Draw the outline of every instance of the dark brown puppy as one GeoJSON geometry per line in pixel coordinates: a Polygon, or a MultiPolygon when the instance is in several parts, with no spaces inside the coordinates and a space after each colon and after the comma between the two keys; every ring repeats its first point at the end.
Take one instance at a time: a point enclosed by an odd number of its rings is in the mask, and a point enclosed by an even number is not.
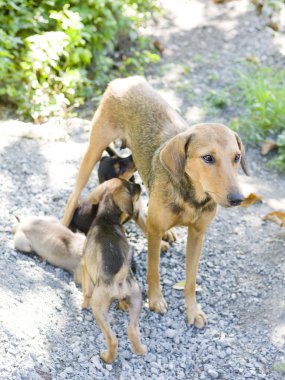
{"type": "Polygon", "coordinates": [[[117,354],[118,342],[108,322],[107,315],[110,304],[116,299],[127,301],[130,318],[130,324],[128,330],[128,335],[133,347],[134,352],[139,355],[143,354],[147,351],[140,341],[138,320],[141,307],[141,293],[138,284],[133,275],[131,267],[132,251],[129,245],[121,223],[128,217],[133,216],[135,202],[139,198],[141,191],[140,185],[119,179],[111,179],[107,188],[103,183],[93,193],[94,201],[99,204],[96,217],[87,235],[82,261],[82,283],[84,300],[81,308],[91,306],[95,318],[106,339],[108,347],[108,351],[102,351],[100,355],[101,359],[108,363],[112,363],[117,354]]]}

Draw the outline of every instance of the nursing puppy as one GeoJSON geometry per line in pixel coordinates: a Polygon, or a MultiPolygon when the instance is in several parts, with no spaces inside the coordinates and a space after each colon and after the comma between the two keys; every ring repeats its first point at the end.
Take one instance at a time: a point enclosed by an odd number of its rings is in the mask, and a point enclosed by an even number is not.
{"type": "Polygon", "coordinates": [[[75,282],[81,284],[81,274],[80,261],[82,257],[84,242],[85,244],[85,235],[78,233],[73,233],[67,228],[61,225],[55,218],[49,217],[30,217],[16,223],[13,228],[14,238],[13,238],[15,250],[16,249],[25,253],[35,253],[43,259],[55,266],[64,269],[73,274],[75,282]]]}
{"type": "Polygon", "coordinates": [[[146,349],[140,342],[138,319],[141,307],[141,294],[138,283],[135,279],[131,268],[132,256],[132,251],[126,238],[122,224],[126,218],[133,216],[135,202],[140,195],[141,189],[139,185],[121,179],[111,179],[108,187],[104,186],[107,182],[97,188],[93,194],[94,202],[99,203],[97,214],[87,235],[82,261],[82,285],[84,298],[82,308],[91,307],[95,318],[106,339],[108,347],[108,351],[102,351],[100,355],[101,359],[108,363],[112,363],[117,354],[118,341],[108,322],[108,311],[111,303],[116,299],[126,301],[130,315],[130,324],[128,330],[128,335],[136,354],[141,355],[145,353],[146,349]]]}

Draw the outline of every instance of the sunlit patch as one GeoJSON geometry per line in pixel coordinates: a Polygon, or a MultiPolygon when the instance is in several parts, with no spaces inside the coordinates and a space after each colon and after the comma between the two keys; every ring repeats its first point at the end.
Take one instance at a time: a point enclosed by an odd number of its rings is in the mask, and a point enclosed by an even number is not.
{"type": "Polygon", "coordinates": [[[285,342],[285,323],[278,325],[273,331],[271,337],[271,339],[273,343],[274,344],[281,347],[284,346],[285,342]]]}

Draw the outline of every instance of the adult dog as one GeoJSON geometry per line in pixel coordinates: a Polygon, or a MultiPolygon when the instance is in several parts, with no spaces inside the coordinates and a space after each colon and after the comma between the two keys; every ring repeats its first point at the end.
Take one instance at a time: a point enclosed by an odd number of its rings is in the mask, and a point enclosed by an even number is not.
{"type": "Polygon", "coordinates": [[[136,167],[149,193],[149,203],[147,221],[148,255],[148,295],[150,309],[159,312],[166,312],[166,303],[161,292],[159,273],[160,243],[164,232],[176,225],[188,226],[188,234],[186,254],[186,274],[185,297],[188,322],[200,328],[206,324],[206,317],[196,301],[196,277],[204,234],[209,224],[215,216],[217,204],[225,207],[238,206],[243,199],[236,175],[240,163],[245,173],[248,174],[243,144],[238,135],[222,124],[198,124],[188,128],[184,121],[152,87],[142,77],[131,77],[126,79],[117,79],[110,83],[93,118],[88,148],[81,163],[74,190],[69,199],[62,223],[67,226],[70,222],[80,194],[87,182],[93,167],[100,158],[104,149],[113,141],[119,138],[126,141],[127,145],[131,150],[136,167]]]}

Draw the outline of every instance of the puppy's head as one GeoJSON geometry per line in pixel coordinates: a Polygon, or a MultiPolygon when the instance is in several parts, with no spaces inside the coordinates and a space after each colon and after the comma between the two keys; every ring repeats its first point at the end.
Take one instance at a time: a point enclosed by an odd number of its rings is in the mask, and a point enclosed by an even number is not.
{"type": "Polygon", "coordinates": [[[123,158],[116,156],[108,157],[106,156],[101,159],[99,164],[98,173],[99,183],[103,183],[103,182],[113,178],[121,178],[129,180],[136,170],[134,162],[131,155],[123,158]]]}
{"type": "Polygon", "coordinates": [[[225,207],[237,206],[242,202],[243,196],[236,177],[238,168],[240,164],[245,174],[248,175],[248,171],[244,148],[241,140],[238,135],[225,126],[220,124],[197,124],[186,131],[177,135],[167,142],[160,153],[160,160],[163,166],[170,174],[175,181],[179,181],[186,173],[193,183],[197,192],[198,196],[202,197],[208,195],[218,204],[225,207]]]}
{"type": "Polygon", "coordinates": [[[113,178],[105,182],[97,187],[90,195],[88,199],[92,204],[98,204],[100,201],[108,203],[108,208],[110,200],[119,208],[122,214],[120,218],[121,222],[125,221],[127,217],[132,217],[134,212],[134,206],[139,197],[141,193],[141,189],[140,185],[121,179],[117,178],[113,178]]]}

